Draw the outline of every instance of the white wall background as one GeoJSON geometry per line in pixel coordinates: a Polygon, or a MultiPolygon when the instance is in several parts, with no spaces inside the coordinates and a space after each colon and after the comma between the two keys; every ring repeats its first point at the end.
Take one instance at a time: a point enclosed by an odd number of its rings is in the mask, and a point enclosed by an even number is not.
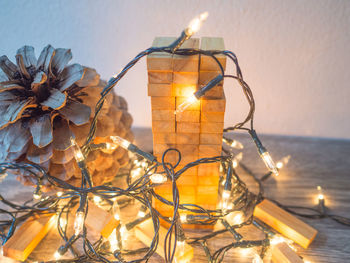
{"type": "MultiPolygon", "coordinates": [[[[343,138],[350,138],[350,86],[350,0],[314,0],[302,1],[262,0],[229,1],[195,0],[191,1],[155,0],[104,1],[100,0],[54,0],[50,1],[26,0],[0,0],[0,55],[6,54],[13,59],[17,49],[25,44],[34,45],[38,56],[42,48],[49,43],[56,47],[66,47],[72,49],[75,62],[95,67],[105,79],[117,72],[134,56],[140,51],[150,46],[154,36],[177,36],[192,17],[203,11],[209,11],[210,16],[197,36],[221,36],[225,38],[226,48],[235,52],[239,59],[244,76],[254,92],[256,103],[256,129],[262,133],[343,138]]],[[[115,92],[128,99],[135,126],[151,126],[150,102],[146,90],[147,77],[145,61],[142,61],[131,71],[126,79],[121,81],[115,92]]],[[[248,107],[237,85],[227,81],[225,86],[227,102],[226,124],[231,124],[243,118],[248,107]]]]}

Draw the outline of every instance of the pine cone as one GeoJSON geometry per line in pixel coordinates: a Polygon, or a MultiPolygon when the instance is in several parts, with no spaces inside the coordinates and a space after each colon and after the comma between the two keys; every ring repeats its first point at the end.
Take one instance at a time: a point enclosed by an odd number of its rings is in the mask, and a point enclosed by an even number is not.
{"type": "MultiPolygon", "coordinates": [[[[80,146],[84,143],[89,130],[96,103],[100,97],[100,93],[106,83],[102,81],[94,69],[75,64],[68,64],[72,57],[70,49],[54,48],[50,44],[43,49],[37,61],[33,47],[25,46],[19,49],[16,56],[16,65],[5,56],[0,57],[0,67],[4,73],[0,75],[0,162],[26,162],[38,164],[45,168],[52,175],[74,185],[81,185],[81,173],[75,161],[71,145],[70,138],[74,138],[80,146]]],[[[127,111],[127,104],[125,100],[112,92],[107,97],[98,119],[96,136],[93,141],[99,143],[108,141],[108,136],[117,135],[130,140],[134,139],[131,130],[132,117],[127,111]]],[[[88,166],[92,176],[94,184],[98,185],[112,180],[119,168],[128,162],[128,154],[123,148],[119,147],[112,152],[93,151],[88,157],[88,166]]],[[[30,173],[22,171],[17,178],[25,184],[35,184],[36,182],[30,173]]]]}

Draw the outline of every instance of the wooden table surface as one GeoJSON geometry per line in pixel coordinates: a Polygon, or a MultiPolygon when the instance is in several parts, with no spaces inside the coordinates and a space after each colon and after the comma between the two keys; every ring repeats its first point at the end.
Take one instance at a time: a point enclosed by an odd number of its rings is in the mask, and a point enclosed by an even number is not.
{"type": "MultiPolygon", "coordinates": [[[[287,155],[292,155],[289,164],[283,168],[278,178],[270,178],[264,183],[265,189],[265,196],[277,200],[283,204],[292,205],[315,206],[317,193],[316,188],[320,184],[324,189],[326,204],[330,212],[340,215],[350,217],[350,140],[323,139],[265,135],[261,137],[262,141],[276,161],[287,155]]],[[[299,254],[311,262],[350,262],[350,227],[346,227],[329,219],[302,219],[320,232],[307,251],[296,245],[299,254]]],[[[244,134],[239,134],[234,136],[245,145],[243,152],[243,163],[258,175],[262,175],[267,171],[258,155],[255,147],[249,137],[244,134]]],[[[0,191],[2,195],[14,201],[19,202],[26,200],[32,195],[33,188],[23,186],[14,179],[9,176],[0,185],[0,191]]],[[[55,231],[51,231],[42,241],[30,256],[30,261],[52,260],[52,256],[61,243],[55,231]]],[[[136,144],[145,150],[152,150],[152,138],[151,129],[134,129],[136,136],[136,144]]],[[[223,262],[252,262],[251,250],[236,249],[228,254],[223,262]]],[[[233,241],[231,235],[226,233],[209,242],[211,252],[233,241]]],[[[239,231],[245,237],[250,239],[261,238],[262,234],[251,225],[239,231]]],[[[192,262],[206,262],[205,254],[200,247],[195,247],[195,256],[192,262]]],[[[239,176],[246,181],[251,192],[255,190],[249,177],[242,169],[238,169],[239,176]]],[[[142,247],[141,243],[134,239],[132,232],[127,247],[142,247]]],[[[126,214],[125,218],[133,218],[135,209],[130,209],[122,212],[126,214]]],[[[208,232],[203,231],[187,231],[187,236],[194,236],[208,232]]],[[[163,262],[159,256],[155,255],[150,262],[163,262]]],[[[0,262],[14,262],[14,261],[0,257],[0,262]]],[[[267,258],[264,262],[269,262],[267,258]]]]}

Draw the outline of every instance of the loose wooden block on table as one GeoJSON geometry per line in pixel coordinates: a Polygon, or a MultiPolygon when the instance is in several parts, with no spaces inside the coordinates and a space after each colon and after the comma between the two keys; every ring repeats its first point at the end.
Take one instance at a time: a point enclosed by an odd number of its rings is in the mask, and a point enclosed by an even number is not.
{"type": "MultiPolygon", "coordinates": [[[[152,219],[148,219],[143,222],[135,227],[135,234],[137,238],[147,246],[151,246],[152,241],[154,237],[155,233],[152,219]]],[[[186,242],[185,245],[183,253],[180,253],[178,249],[175,252],[175,261],[178,262],[190,262],[193,257],[193,248],[189,245],[186,242]]],[[[159,233],[159,241],[156,252],[165,259],[164,250],[164,243],[166,235],[168,230],[164,227],[160,226],[158,233],[159,233]]],[[[172,235],[173,239],[172,238],[172,243],[173,245],[175,241],[174,239],[174,235],[172,235]]]]}
{"type": "Polygon", "coordinates": [[[167,84],[172,83],[173,79],[173,73],[170,71],[148,71],[148,82],[152,84],[167,84]]]}
{"type": "MultiPolygon", "coordinates": [[[[163,52],[155,52],[147,56],[147,68],[149,71],[152,70],[173,71],[173,55],[169,53],[163,52]]],[[[176,40],[176,38],[174,37],[156,37],[153,42],[152,47],[159,47],[168,46],[176,40]]]]}
{"type": "Polygon", "coordinates": [[[50,215],[46,214],[47,215],[37,215],[29,218],[23,223],[21,227],[17,228],[17,229],[11,238],[4,244],[3,249],[3,255],[10,258],[21,261],[25,261],[30,254],[40,242],[46,235],[55,225],[57,218],[55,215],[51,214],[50,215]]]}
{"type": "Polygon", "coordinates": [[[151,97],[151,102],[152,110],[175,110],[175,97],[151,97]]]}
{"type": "MultiPolygon", "coordinates": [[[[203,50],[216,50],[221,51],[225,50],[224,42],[223,38],[215,37],[202,37],[201,40],[201,44],[200,48],[203,50]]],[[[201,55],[200,60],[200,69],[206,71],[216,71],[220,70],[220,69],[217,63],[214,59],[209,56],[207,56],[201,55]]],[[[218,54],[214,56],[219,60],[219,61],[222,66],[223,66],[224,70],[226,69],[226,56],[222,54],[218,54]]]]}
{"type": "Polygon", "coordinates": [[[223,133],[200,133],[200,140],[199,138],[200,144],[218,144],[216,145],[222,144],[222,141],[223,133]]]}
{"type": "Polygon", "coordinates": [[[89,201],[88,206],[88,213],[86,217],[85,222],[86,226],[101,234],[104,238],[108,238],[116,227],[121,223],[117,220],[108,212],[89,201]]]}
{"type": "Polygon", "coordinates": [[[272,246],[272,262],[277,263],[303,263],[304,261],[298,256],[294,250],[289,247],[286,243],[283,242],[272,246]]]}
{"type": "Polygon", "coordinates": [[[156,133],[171,133],[175,132],[175,122],[173,121],[152,121],[152,131],[156,133]]]}
{"type": "MultiPolygon", "coordinates": [[[[190,56],[174,55],[173,58],[173,71],[176,72],[198,72],[199,62],[199,54],[190,56]]],[[[190,38],[183,43],[180,48],[183,49],[190,48],[199,49],[199,39],[197,38],[190,38]]]]}
{"type": "Polygon", "coordinates": [[[254,214],[256,217],[285,236],[302,246],[303,248],[307,248],[313,240],[317,234],[317,230],[313,228],[296,217],[287,212],[270,201],[266,199],[259,204],[255,207],[254,214]]]}
{"type": "Polygon", "coordinates": [[[168,97],[175,96],[175,93],[172,84],[155,84],[149,83],[148,86],[148,96],[153,96],[157,97],[161,96],[168,97]]]}

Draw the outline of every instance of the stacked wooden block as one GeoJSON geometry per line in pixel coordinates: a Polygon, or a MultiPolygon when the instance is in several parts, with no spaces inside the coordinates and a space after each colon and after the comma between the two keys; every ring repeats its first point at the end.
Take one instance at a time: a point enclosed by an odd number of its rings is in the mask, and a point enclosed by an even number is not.
{"type": "MultiPolygon", "coordinates": [[[[176,170],[180,169],[188,163],[204,157],[211,157],[221,155],[222,139],[225,105],[225,100],[222,83],[213,88],[199,101],[191,106],[181,113],[174,114],[175,109],[198,89],[209,82],[213,78],[222,72],[212,57],[198,55],[188,56],[175,55],[166,53],[153,53],[147,57],[148,77],[148,95],[151,96],[152,114],[153,152],[160,161],[165,150],[169,148],[177,148],[181,153],[181,161],[176,170]]],[[[180,203],[190,203],[200,205],[208,209],[216,209],[219,174],[219,164],[206,164],[189,169],[181,176],[177,182],[180,194],[180,203]]],[[[186,41],[180,48],[200,48],[206,50],[224,50],[223,38],[202,38],[201,40],[193,38],[186,41]]],[[[168,200],[172,200],[171,185],[167,183],[156,188],[156,192],[168,200]]],[[[162,38],[154,39],[153,47],[166,46],[173,42],[176,38],[162,38]]],[[[156,208],[166,216],[172,215],[172,208],[155,201],[156,208]]],[[[177,160],[177,155],[174,151],[166,155],[165,161],[175,164],[177,160]]],[[[224,68],[226,63],[225,56],[217,55],[224,68]]]]}

